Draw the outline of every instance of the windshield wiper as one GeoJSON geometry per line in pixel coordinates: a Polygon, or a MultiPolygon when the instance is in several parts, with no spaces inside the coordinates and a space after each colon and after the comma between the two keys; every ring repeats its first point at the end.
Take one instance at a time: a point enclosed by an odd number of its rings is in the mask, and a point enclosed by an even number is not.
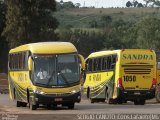
{"type": "Polygon", "coordinates": [[[59,72],[58,75],[62,75],[61,76],[65,82],[68,86],[71,86],[68,81],[67,79],[62,72],[59,72]]]}
{"type": "Polygon", "coordinates": [[[38,85],[45,86],[47,84],[41,83],[36,83],[36,82],[33,84],[38,85]]]}
{"type": "Polygon", "coordinates": [[[47,79],[48,82],[47,82],[46,86],[48,86],[53,76],[53,73],[56,71],[53,70],[50,78],[47,79]]]}

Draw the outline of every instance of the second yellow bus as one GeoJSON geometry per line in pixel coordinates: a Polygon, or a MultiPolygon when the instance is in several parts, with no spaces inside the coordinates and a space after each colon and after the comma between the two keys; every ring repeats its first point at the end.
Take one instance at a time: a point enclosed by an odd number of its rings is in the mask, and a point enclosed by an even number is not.
{"type": "Polygon", "coordinates": [[[154,51],[155,50],[145,49],[124,49],[120,50],[102,51],[90,54],[86,60],[86,77],[84,85],[84,91],[86,92],[87,96],[91,101],[91,103],[99,101],[103,102],[106,100],[109,104],[113,103],[117,103],[121,104],[121,103],[129,101],[133,101],[135,105],[143,105],[145,104],[145,100],[154,98],[155,96],[156,80],[156,55],[154,51]]]}

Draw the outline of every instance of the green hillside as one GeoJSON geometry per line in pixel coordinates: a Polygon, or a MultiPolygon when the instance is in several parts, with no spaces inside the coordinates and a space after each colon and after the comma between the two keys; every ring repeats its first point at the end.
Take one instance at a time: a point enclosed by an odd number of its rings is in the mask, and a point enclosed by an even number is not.
{"type": "Polygon", "coordinates": [[[56,31],[57,35],[58,34],[60,42],[61,41],[67,41],[71,42],[76,46],[80,53],[86,56],[92,52],[107,49],[111,49],[134,48],[147,48],[147,49],[151,48],[159,52],[160,44],[160,12],[159,8],[75,8],[73,9],[63,9],[59,11],[58,11],[54,14],[60,23],[58,28],[56,31]]]}
{"type": "Polygon", "coordinates": [[[119,19],[122,19],[126,21],[136,21],[144,17],[153,16],[160,17],[160,9],[158,8],[76,8],[72,9],[63,9],[59,11],[56,12],[55,15],[59,21],[60,22],[60,26],[58,27],[64,27],[81,28],[89,28],[90,26],[90,22],[96,21],[96,22],[100,24],[101,22],[101,18],[104,16],[109,16],[111,17],[113,21],[115,21],[119,19]]]}

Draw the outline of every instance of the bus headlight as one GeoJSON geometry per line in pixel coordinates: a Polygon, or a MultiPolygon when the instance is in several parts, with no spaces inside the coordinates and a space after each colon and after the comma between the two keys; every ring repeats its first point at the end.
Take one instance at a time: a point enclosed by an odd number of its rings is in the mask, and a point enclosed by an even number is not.
{"type": "Polygon", "coordinates": [[[33,90],[34,93],[40,94],[44,95],[46,93],[38,90],[33,90]]]}
{"type": "Polygon", "coordinates": [[[71,93],[74,94],[80,92],[80,89],[74,89],[76,90],[72,90],[71,93]]]}

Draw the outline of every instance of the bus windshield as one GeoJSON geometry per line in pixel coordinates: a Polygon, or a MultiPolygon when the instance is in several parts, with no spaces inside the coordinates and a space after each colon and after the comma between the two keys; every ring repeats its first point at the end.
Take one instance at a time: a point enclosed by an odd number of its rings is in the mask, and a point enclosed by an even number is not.
{"type": "Polygon", "coordinates": [[[35,85],[41,85],[49,87],[55,87],[59,86],[61,87],[65,86],[69,86],[73,84],[79,84],[80,79],[79,78],[80,73],[78,61],[78,56],[74,54],[68,54],[64,55],[38,55],[34,56],[34,81],[35,85]]]}

